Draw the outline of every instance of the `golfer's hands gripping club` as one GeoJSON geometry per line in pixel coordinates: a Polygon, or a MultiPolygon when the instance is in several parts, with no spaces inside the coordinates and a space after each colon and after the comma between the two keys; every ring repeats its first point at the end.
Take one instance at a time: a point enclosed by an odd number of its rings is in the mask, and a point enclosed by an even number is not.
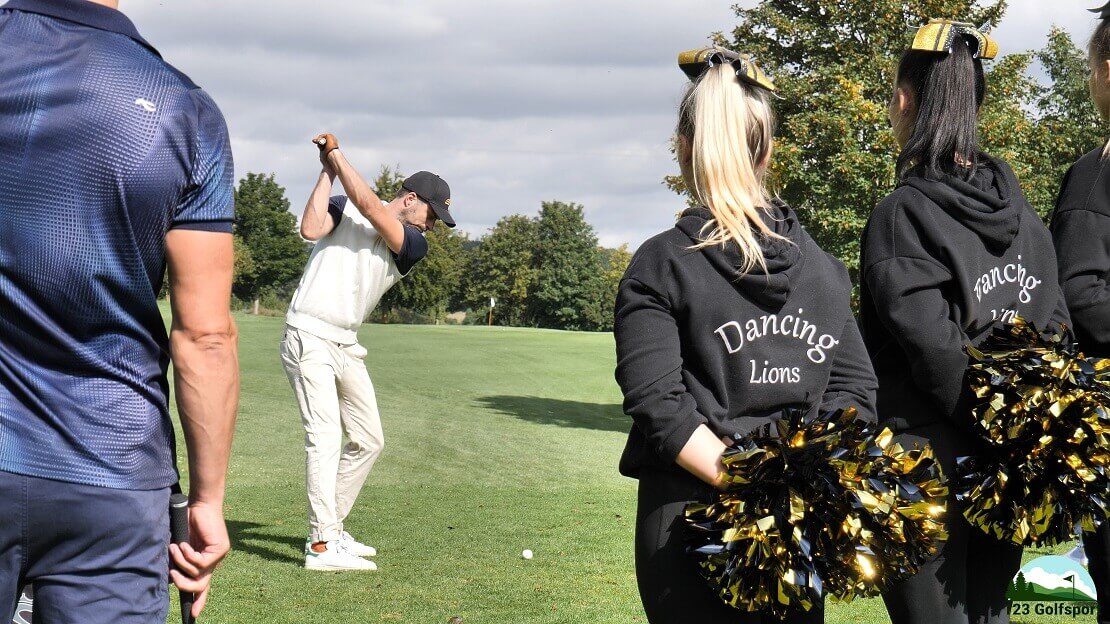
{"type": "Polygon", "coordinates": [[[317,136],[313,139],[313,143],[316,144],[319,150],[321,163],[327,168],[331,168],[328,156],[329,153],[339,148],[339,144],[337,138],[332,134],[328,133],[324,133],[317,136]]]}
{"type": "Polygon", "coordinates": [[[171,544],[169,548],[172,565],[170,571],[171,580],[180,590],[194,593],[195,601],[192,611],[193,617],[197,618],[205,607],[213,571],[230,550],[230,543],[221,507],[202,502],[195,502],[189,506],[189,542],[180,544],[171,544]]]}

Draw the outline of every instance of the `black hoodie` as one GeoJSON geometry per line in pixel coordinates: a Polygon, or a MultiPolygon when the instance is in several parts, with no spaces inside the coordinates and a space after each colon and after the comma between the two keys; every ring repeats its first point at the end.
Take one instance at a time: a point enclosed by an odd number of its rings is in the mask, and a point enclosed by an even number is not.
{"type": "Polygon", "coordinates": [[[1068,315],[1057,280],[1056,260],[1048,230],[1023,196],[1014,173],[1006,163],[985,155],[970,182],[946,174],[937,179],[927,178],[919,168],[909,172],[895,191],[875,207],[863,234],[861,257],[861,328],[879,380],[878,407],[880,420],[899,430],[946,421],[965,429],[972,421],[965,409],[964,376],[969,362],[963,345],[981,343],[997,321],[1008,322],[1017,314],[1043,329],[1050,323],[1068,323],[1068,315]]]}
{"type": "Polygon", "coordinates": [[[615,314],[616,378],[624,393],[624,410],[634,421],[620,465],[621,473],[635,478],[643,466],[670,466],[700,423],[721,436],[750,431],[787,406],[812,410],[856,406],[863,418],[874,420],[875,379],[849,305],[851,285],[844,265],[822,251],[801,227],[792,209],[776,203],[765,222],[786,240],[764,239],[763,249],[768,269],[737,276],[741,258],[736,244],[694,249],[711,214],[705,207],[686,210],[674,228],[649,239],[637,251],[619,286],[615,314]]]}
{"type": "Polygon", "coordinates": [[[1077,339],[1082,350],[1091,356],[1110,357],[1110,159],[1102,158],[1103,148],[1101,147],[1083,156],[1074,164],[1065,177],[1052,221],[1051,227],[1059,260],[1059,276],[1073,321],[1077,339]]]}

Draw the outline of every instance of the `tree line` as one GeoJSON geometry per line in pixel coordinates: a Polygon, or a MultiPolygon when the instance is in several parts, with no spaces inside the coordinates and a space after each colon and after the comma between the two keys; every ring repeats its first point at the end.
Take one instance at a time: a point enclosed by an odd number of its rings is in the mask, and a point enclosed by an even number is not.
{"type": "MultiPolygon", "coordinates": [[[[427,234],[429,255],[383,297],[370,320],[393,322],[445,322],[451,312],[465,312],[467,322],[574,330],[611,331],[617,284],[632,256],[625,245],[613,250],[599,246],[595,230],[585,219],[582,204],[546,200],[535,217],[518,214],[503,217],[488,233],[473,241],[465,234],[440,225],[427,234]]],[[[299,237],[288,199],[273,175],[249,173],[236,188],[236,250],[233,292],[241,306],[283,311],[299,280],[311,246],[299,237]]],[[[383,167],[371,186],[386,201],[398,194],[405,176],[397,168],[383,167]]]]}
{"type": "MultiPolygon", "coordinates": [[[[897,62],[915,28],[931,17],[958,17],[979,24],[998,24],[1008,8],[1006,1],[943,0],[836,2],[825,0],[764,0],[752,9],[736,8],[737,27],[711,36],[717,44],[754,55],[772,76],[784,97],[775,104],[779,122],[769,183],[772,190],[796,209],[804,225],[821,246],[844,262],[857,283],[859,239],[870,211],[896,184],[894,168],[897,149],[886,112],[897,62]]],[[[430,255],[385,296],[371,320],[443,323],[449,312],[467,310],[467,322],[486,322],[492,297],[495,324],[580,330],[610,330],[617,284],[632,255],[626,247],[603,249],[578,203],[543,202],[537,215],[507,215],[478,240],[440,226],[429,233],[430,255]]],[[[1107,132],[1088,96],[1087,56],[1063,30],[1053,27],[1043,48],[1007,54],[986,64],[988,88],[980,123],[983,150],[1011,163],[1030,202],[1044,218],[1052,211],[1064,172],[1079,156],[1105,142],[1107,132]],[[1032,73],[1036,64],[1043,73],[1040,81],[1032,73]]],[[[244,302],[284,311],[310,249],[296,234],[295,217],[274,177],[249,173],[237,189],[235,295],[244,302]]],[[[384,199],[394,197],[404,177],[398,169],[384,166],[372,185],[384,199]]],[[[678,193],[686,194],[680,176],[670,176],[662,182],[678,193]]]]}

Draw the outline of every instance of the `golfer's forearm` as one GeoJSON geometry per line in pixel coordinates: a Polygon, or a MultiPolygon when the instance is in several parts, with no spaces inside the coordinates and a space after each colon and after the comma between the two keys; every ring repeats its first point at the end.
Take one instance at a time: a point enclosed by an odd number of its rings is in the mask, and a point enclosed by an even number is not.
{"type": "Polygon", "coordinates": [[[328,154],[329,161],[341,183],[347,196],[360,212],[364,216],[378,229],[389,217],[384,204],[373,190],[351,165],[340,150],[336,149],[328,154]]]}
{"type": "Polygon", "coordinates": [[[314,241],[327,234],[330,229],[328,210],[331,190],[334,178],[334,174],[323,169],[306,205],[302,216],[300,230],[302,237],[307,240],[314,241]]]}
{"type": "Polygon", "coordinates": [[[727,447],[706,425],[700,425],[681,450],[676,459],[677,464],[701,480],[716,487],[721,484],[721,479],[725,470],[721,462],[721,455],[727,447]]]}
{"type": "Polygon", "coordinates": [[[190,498],[195,502],[222,505],[239,395],[239,379],[237,351],[237,330],[229,315],[225,327],[199,331],[192,331],[176,328],[171,332],[171,351],[173,355],[175,392],[188,455],[190,498]]]}

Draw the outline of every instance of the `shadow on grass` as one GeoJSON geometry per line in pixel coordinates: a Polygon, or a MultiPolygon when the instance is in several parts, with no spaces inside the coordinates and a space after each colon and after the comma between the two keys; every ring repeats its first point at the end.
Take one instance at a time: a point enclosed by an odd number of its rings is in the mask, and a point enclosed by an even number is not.
{"type": "Polygon", "coordinates": [[[524,396],[488,396],[476,399],[481,406],[528,421],[540,424],[628,433],[632,420],[624,414],[620,404],[602,404],[524,396]]]}
{"type": "Polygon", "coordinates": [[[257,523],[232,520],[227,520],[227,527],[233,549],[260,557],[264,559],[281,563],[293,563],[299,565],[303,564],[304,558],[304,538],[278,534],[278,528],[257,523]]]}

